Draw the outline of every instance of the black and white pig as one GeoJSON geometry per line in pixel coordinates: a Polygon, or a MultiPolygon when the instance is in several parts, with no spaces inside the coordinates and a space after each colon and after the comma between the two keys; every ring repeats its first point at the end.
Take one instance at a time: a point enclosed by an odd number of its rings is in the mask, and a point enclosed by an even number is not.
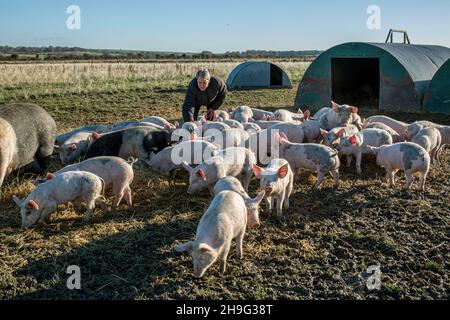
{"type": "Polygon", "coordinates": [[[106,134],[94,141],[87,150],[86,159],[102,156],[117,156],[127,160],[131,157],[143,160],[148,160],[152,154],[155,154],[167,147],[171,145],[171,132],[167,130],[162,130],[151,127],[136,127],[106,134]]]}

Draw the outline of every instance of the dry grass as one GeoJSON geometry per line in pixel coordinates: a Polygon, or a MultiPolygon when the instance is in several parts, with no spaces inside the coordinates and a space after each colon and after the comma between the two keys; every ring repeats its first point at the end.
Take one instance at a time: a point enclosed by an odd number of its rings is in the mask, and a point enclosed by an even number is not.
{"type": "MultiPolygon", "coordinates": [[[[261,228],[249,230],[244,242],[244,261],[237,261],[233,249],[229,258],[229,270],[225,276],[219,276],[216,266],[200,281],[192,278],[192,263],[189,256],[176,254],[171,250],[176,243],[192,239],[199,219],[212,199],[206,194],[191,196],[186,195],[187,178],[184,173],[173,180],[158,176],[142,167],[136,167],[133,185],[134,206],[109,212],[97,210],[92,223],[83,223],[81,214],[75,212],[72,205],[61,206],[49,225],[26,231],[20,230],[20,215],[11,198],[14,194],[24,197],[32,190],[31,175],[10,177],[2,188],[3,194],[0,203],[0,299],[207,299],[220,298],[243,299],[321,299],[325,298],[356,299],[448,299],[450,278],[449,257],[450,212],[449,203],[450,181],[450,150],[446,149],[441,165],[432,167],[425,192],[404,192],[399,189],[405,179],[399,174],[398,187],[392,189],[383,184],[384,171],[371,160],[364,161],[363,177],[356,178],[354,168],[341,170],[342,187],[335,191],[331,177],[327,178],[324,189],[318,193],[310,190],[315,178],[307,173],[296,180],[290,208],[281,221],[263,211],[261,228]],[[380,264],[382,272],[382,290],[368,291],[359,276],[372,264],[380,264]],[[66,286],[66,270],[68,265],[80,265],[82,274],[82,291],[69,291],[66,286]]],[[[146,115],[161,115],[173,120],[180,118],[180,107],[184,97],[183,85],[189,80],[175,76],[156,86],[143,86],[140,80],[123,80],[126,85],[110,90],[102,80],[95,81],[96,91],[82,86],[82,93],[46,94],[42,89],[57,93],[59,83],[29,84],[30,95],[26,98],[19,84],[13,90],[0,86],[0,103],[11,101],[16,94],[26,101],[41,104],[57,119],[59,131],[94,122],[110,122],[127,119],[140,119],[146,115]]],[[[259,105],[266,109],[292,106],[295,94],[294,90],[266,90],[230,92],[225,108],[231,108],[240,104],[259,105]]],[[[422,118],[450,124],[450,118],[441,115],[389,114],[406,121],[422,118]]],[[[55,158],[51,166],[52,172],[61,166],[55,158]]],[[[255,195],[258,182],[252,181],[251,194],[255,195]]],[[[371,114],[370,110],[362,110],[364,116],[371,114]]]]}
{"type": "MultiPolygon", "coordinates": [[[[160,85],[167,87],[175,85],[181,82],[187,83],[198,68],[206,66],[213,73],[225,79],[239,62],[217,62],[203,62],[199,63],[187,62],[159,63],[130,63],[126,62],[108,63],[54,63],[32,64],[28,63],[6,64],[0,64],[0,86],[21,93],[25,98],[29,98],[38,88],[40,93],[60,95],[75,92],[76,93],[107,90],[120,90],[129,88],[130,84],[143,88],[160,85]]],[[[294,61],[274,61],[287,72],[292,81],[299,81],[310,62],[294,61]]]]}

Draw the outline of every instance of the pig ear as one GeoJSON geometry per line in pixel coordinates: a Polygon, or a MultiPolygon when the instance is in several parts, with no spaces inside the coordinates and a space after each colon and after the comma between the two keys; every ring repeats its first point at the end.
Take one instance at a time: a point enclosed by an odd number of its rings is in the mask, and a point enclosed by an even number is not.
{"type": "Polygon", "coordinates": [[[345,129],[341,129],[341,130],[337,132],[337,136],[341,138],[342,137],[346,134],[346,133],[345,129]]]}
{"type": "Polygon", "coordinates": [[[310,110],[306,110],[303,115],[304,115],[304,120],[308,120],[311,116],[311,114],[310,110]]]}
{"type": "Polygon", "coordinates": [[[182,165],[184,169],[186,169],[190,174],[193,170],[193,169],[187,162],[183,161],[182,165]]]}
{"type": "Polygon", "coordinates": [[[77,149],[77,145],[76,144],[72,144],[69,149],[72,151],[76,151],[77,149]]]}
{"type": "Polygon", "coordinates": [[[377,154],[379,153],[380,149],[381,148],[370,146],[371,145],[367,145],[367,147],[372,153],[377,154]]]}
{"type": "Polygon", "coordinates": [[[289,171],[289,166],[290,165],[286,164],[285,165],[281,167],[278,171],[278,177],[282,179],[286,177],[289,171]]]}
{"type": "Polygon", "coordinates": [[[213,251],[211,247],[208,245],[204,243],[202,243],[199,245],[199,249],[201,252],[202,253],[212,252],[213,251]]]}
{"type": "Polygon", "coordinates": [[[47,173],[46,178],[46,180],[50,180],[56,177],[55,176],[53,173],[47,173]]]}
{"type": "Polygon", "coordinates": [[[23,201],[15,195],[13,197],[13,201],[20,207],[22,205],[23,201]]]}
{"type": "Polygon", "coordinates": [[[205,172],[201,169],[199,169],[196,174],[197,176],[205,181],[207,180],[205,172]]]}
{"type": "Polygon", "coordinates": [[[332,109],[336,111],[339,109],[339,105],[333,101],[331,101],[332,109]]]}
{"type": "Polygon", "coordinates": [[[356,114],[357,112],[358,114],[358,110],[359,111],[357,107],[351,106],[351,112],[356,114]]]}
{"type": "Polygon", "coordinates": [[[356,136],[354,135],[350,137],[349,140],[351,144],[356,144],[357,140],[356,136]]]}
{"type": "Polygon", "coordinates": [[[39,207],[37,203],[33,200],[29,200],[27,203],[28,206],[36,210],[39,210],[39,207]]]}
{"type": "Polygon", "coordinates": [[[261,176],[264,171],[265,170],[255,164],[254,166],[253,164],[253,172],[254,174],[257,178],[261,176]]]}
{"type": "Polygon", "coordinates": [[[192,250],[193,242],[194,241],[189,241],[191,242],[187,242],[187,243],[175,246],[174,249],[177,252],[183,252],[190,251],[192,250]]]}
{"type": "Polygon", "coordinates": [[[329,132],[323,129],[320,129],[320,132],[323,138],[324,137],[325,138],[328,134],[329,132]]]}
{"type": "Polygon", "coordinates": [[[245,201],[246,205],[254,204],[259,205],[262,200],[264,199],[266,192],[267,191],[263,190],[253,199],[250,199],[250,198],[245,201]]]}
{"type": "Polygon", "coordinates": [[[275,137],[275,141],[281,145],[282,145],[287,142],[286,141],[286,140],[281,137],[280,135],[276,135],[275,137]]]}

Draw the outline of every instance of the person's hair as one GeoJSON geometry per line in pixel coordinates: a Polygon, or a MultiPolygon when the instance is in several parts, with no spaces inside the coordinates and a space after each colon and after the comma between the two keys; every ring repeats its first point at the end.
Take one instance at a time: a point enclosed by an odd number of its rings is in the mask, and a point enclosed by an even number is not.
{"type": "Polygon", "coordinates": [[[196,77],[197,79],[201,78],[206,80],[209,81],[211,77],[209,70],[205,68],[200,68],[197,72],[196,77]]]}

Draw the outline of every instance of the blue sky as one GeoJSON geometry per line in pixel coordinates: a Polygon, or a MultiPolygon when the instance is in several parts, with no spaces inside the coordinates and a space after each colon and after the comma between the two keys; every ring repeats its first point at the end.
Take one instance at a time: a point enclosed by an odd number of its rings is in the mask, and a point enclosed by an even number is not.
{"type": "Polygon", "coordinates": [[[241,51],[249,49],[286,50],[326,49],[333,45],[350,41],[384,42],[389,28],[407,29],[413,43],[442,45],[450,47],[450,2],[446,0],[347,0],[335,1],[315,0],[311,1],[289,0],[268,1],[264,0],[185,1],[179,0],[166,1],[158,0],[18,0],[9,1],[0,0],[0,45],[21,46],[76,46],[88,48],[96,48],[199,52],[206,49],[214,52],[241,51]],[[81,8],[81,30],[70,30],[66,29],[67,7],[73,3],[81,8]],[[381,30],[369,30],[365,24],[369,16],[366,12],[369,5],[378,5],[381,10],[381,30]]]}

